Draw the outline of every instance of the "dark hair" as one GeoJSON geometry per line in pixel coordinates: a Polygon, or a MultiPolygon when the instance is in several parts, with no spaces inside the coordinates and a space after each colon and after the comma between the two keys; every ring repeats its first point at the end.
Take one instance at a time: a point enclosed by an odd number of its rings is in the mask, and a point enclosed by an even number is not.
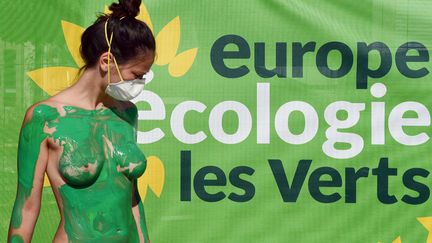
{"type": "Polygon", "coordinates": [[[101,54],[108,51],[108,45],[105,36],[105,23],[108,19],[107,33],[109,38],[113,34],[110,52],[114,55],[118,64],[122,64],[140,56],[144,56],[150,51],[155,52],[156,45],[154,36],[147,24],[142,21],[135,18],[139,13],[139,8],[141,4],[141,0],[119,0],[119,3],[113,3],[108,7],[112,12],[109,14],[99,13],[95,22],[85,30],[81,37],[80,53],[85,63],[84,67],[80,67],[79,74],[84,69],[92,67],[96,64],[101,54]]]}

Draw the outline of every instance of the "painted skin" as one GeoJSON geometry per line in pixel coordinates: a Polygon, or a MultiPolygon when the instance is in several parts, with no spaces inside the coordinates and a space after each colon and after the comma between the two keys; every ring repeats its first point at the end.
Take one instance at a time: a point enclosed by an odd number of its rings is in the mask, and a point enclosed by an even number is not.
{"type": "Polygon", "coordinates": [[[61,222],[54,241],[64,241],[66,234],[68,242],[149,242],[145,218],[144,208],[140,199],[136,185],[136,179],[144,173],[146,166],[146,160],[145,156],[136,144],[137,110],[135,104],[124,110],[104,107],[94,110],[89,110],[74,106],[67,106],[55,107],[42,103],[34,106],[32,118],[22,126],[18,149],[18,189],[11,220],[11,235],[10,242],[29,242],[32,235],[19,234],[26,223],[36,222],[38,211],[35,217],[26,216],[25,209],[29,207],[27,202],[33,193],[40,194],[42,181],[34,176],[46,170],[59,206],[61,217],[61,222]],[[56,148],[58,156],[51,156],[45,166],[39,164],[41,153],[41,146],[45,146],[45,142],[56,148]]]}

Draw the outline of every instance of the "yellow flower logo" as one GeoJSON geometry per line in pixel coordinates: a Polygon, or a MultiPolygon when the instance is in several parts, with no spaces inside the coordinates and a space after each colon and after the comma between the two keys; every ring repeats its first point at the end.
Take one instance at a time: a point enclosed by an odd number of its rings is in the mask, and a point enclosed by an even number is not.
{"type": "MultiPolygon", "coordinates": [[[[27,75],[41,88],[51,96],[70,86],[76,81],[79,67],[83,66],[84,62],[80,55],[79,49],[81,36],[85,29],[78,25],[62,20],[61,22],[62,28],[68,49],[73,59],[78,67],[47,67],[27,72],[27,75]]],[[[182,77],[190,68],[195,60],[198,48],[192,48],[177,54],[180,41],[180,18],[177,16],[163,27],[156,36],[156,55],[155,64],[160,66],[167,65],[169,74],[174,77],[182,77]]],[[[136,18],[145,22],[153,32],[153,25],[149,14],[144,4],[140,5],[140,13],[136,18]]],[[[105,13],[109,12],[107,6],[105,6],[105,13]]]]}
{"type": "MultiPolygon", "coordinates": [[[[61,25],[68,49],[77,67],[47,67],[27,72],[27,74],[39,87],[51,96],[56,94],[72,85],[77,80],[79,67],[83,66],[84,62],[80,55],[79,49],[81,36],[85,29],[78,25],[62,20],[61,25]]],[[[180,41],[180,18],[177,16],[163,27],[156,36],[156,55],[155,64],[161,66],[168,65],[168,73],[174,77],[181,77],[190,69],[195,60],[198,48],[192,48],[177,54],[180,41]]],[[[163,162],[156,156],[149,156],[147,159],[147,167],[145,173],[138,180],[139,191],[143,201],[146,196],[148,187],[152,190],[157,197],[160,197],[163,187],[165,179],[165,172],[163,162]]],[[[149,14],[144,4],[141,4],[139,14],[136,18],[145,22],[153,32],[153,25],[149,14]]],[[[51,186],[46,176],[45,176],[44,186],[51,186]]],[[[104,12],[109,14],[109,8],[105,6],[104,12]]]]}
{"type": "MultiPolygon", "coordinates": [[[[426,241],[426,243],[432,243],[432,217],[420,217],[416,219],[427,229],[428,233],[428,237],[426,241]]],[[[402,243],[401,237],[399,236],[394,240],[393,239],[392,243],[402,243]]],[[[377,242],[380,243],[382,242],[377,242]]]]}

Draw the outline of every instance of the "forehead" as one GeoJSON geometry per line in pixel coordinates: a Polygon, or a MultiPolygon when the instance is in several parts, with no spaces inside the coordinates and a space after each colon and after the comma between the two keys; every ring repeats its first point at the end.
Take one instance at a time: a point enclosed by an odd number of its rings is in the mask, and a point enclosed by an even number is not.
{"type": "Polygon", "coordinates": [[[147,72],[150,68],[152,65],[154,61],[154,54],[153,52],[149,52],[145,54],[147,55],[142,55],[128,62],[123,64],[123,68],[137,71],[138,72],[147,72]]]}

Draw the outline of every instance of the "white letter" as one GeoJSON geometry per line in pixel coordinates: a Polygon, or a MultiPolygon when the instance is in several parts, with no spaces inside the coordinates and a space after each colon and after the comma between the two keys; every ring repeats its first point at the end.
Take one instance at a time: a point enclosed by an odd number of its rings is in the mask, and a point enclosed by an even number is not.
{"type": "Polygon", "coordinates": [[[213,136],[217,141],[227,144],[233,144],[238,143],[246,139],[250,132],[252,127],[252,118],[250,113],[247,107],[241,103],[234,101],[225,101],[216,105],[212,110],[210,114],[209,121],[209,128],[213,136]],[[226,134],[223,129],[222,123],[223,115],[225,112],[231,110],[237,113],[238,119],[238,128],[235,134],[226,134]]]}
{"type": "MultiPolygon", "coordinates": [[[[143,111],[138,109],[138,120],[165,120],[165,107],[163,102],[161,98],[157,94],[147,90],[143,90],[140,95],[131,100],[135,104],[141,101],[147,102],[150,106],[150,110],[143,111]]],[[[164,136],[164,132],[159,128],[155,128],[151,130],[146,132],[137,131],[137,143],[142,144],[146,144],[156,142],[160,140],[164,136]]]]}
{"type": "Polygon", "coordinates": [[[270,87],[269,83],[257,83],[257,105],[256,103],[257,109],[257,144],[270,144],[270,135],[269,137],[270,129],[270,109],[269,111],[270,103],[270,87]]]}
{"type": "Polygon", "coordinates": [[[371,102],[371,144],[374,144],[381,145],[385,144],[385,125],[384,127],[385,121],[385,103],[383,102],[371,102]]]}
{"type": "Polygon", "coordinates": [[[319,122],[318,124],[319,119],[317,114],[314,108],[309,104],[305,102],[299,101],[292,101],[286,103],[279,108],[276,113],[275,118],[275,128],[277,133],[281,139],[288,143],[293,144],[303,144],[308,142],[313,139],[316,134],[318,130],[319,122]],[[292,134],[289,128],[288,122],[290,114],[294,111],[299,111],[303,114],[305,118],[305,122],[304,129],[302,133],[298,135],[292,134]]]}
{"type": "Polygon", "coordinates": [[[346,133],[338,132],[338,129],[343,128],[349,128],[355,125],[359,121],[360,115],[360,111],[365,109],[365,103],[352,103],[344,101],[336,101],[338,102],[331,103],[325,110],[324,116],[326,121],[330,126],[326,131],[326,138],[328,139],[323,144],[322,148],[324,153],[330,157],[338,159],[343,159],[352,158],[359,154],[362,150],[364,145],[363,138],[357,134],[351,133],[346,133]],[[337,142],[350,144],[351,146],[349,149],[343,150],[336,149],[334,146],[337,142]],[[337,112],[343,110],[348,113],[348,117],[344,121],[337,119],[337,112]]]}
{"type": "MultiPolygon", "coordinates": [[[[385,144],[385,102],[371,102],[371,144],[377,144],[381,145],[385,144]]],[[[371,86],[370,91],[373,97],[377,98],[381,98],[385,95],[387,90],[385,85],[381,83],[376,83],[371,86]]]]}
{"type": "Polygon", "coordinates": [[[191,110],[197,111],[201,113],[207,108],[203,103],[196,101],[184,101],[176,106],[172,112],[171,119],[170,118],[171,128],[173,133],[176,138],[180,141],[187,144],[193,144],[198,143],[202,141],[206,138],[206,134],[202,131],[200,131],[194,134],[191,134],[186,131],[184,127],[184,117],[187,112],[191,110]]]}
{"type": "Polygon", "coordinates": [[[428,109],[424,105],[417,102],[408,101],[400,104],[394,107],[391,112],[389,116],[389,129],[390,133],[395,140],[402,144],[407,145],[419,145],[424,143],[429,140],[429,136],[423,132],[412,136],[405,133],[402,127],[405,126],[430,126],[430,115],[428,109]],[[407,111],[413,111],[417,113],[417,118],[403,118],[403,114],[407,111]]]}

